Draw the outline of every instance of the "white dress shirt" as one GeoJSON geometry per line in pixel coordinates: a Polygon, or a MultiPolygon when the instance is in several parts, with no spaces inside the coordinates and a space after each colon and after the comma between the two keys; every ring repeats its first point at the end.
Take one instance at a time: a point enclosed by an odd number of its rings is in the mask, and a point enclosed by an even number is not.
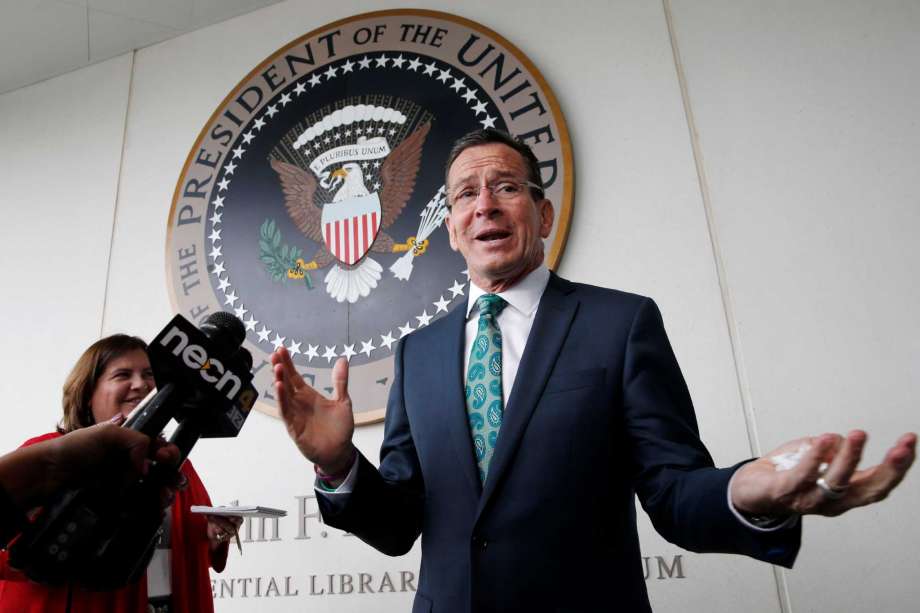
{"type": "MultiPolygon", "coordinates": [[[[550,272],[545,266],[541,265],[508,290],[496,294],[508,303],[498,316],[497,321],[502,337],[502,386],[504,406],[507,407],[509,398],[538,306],[549,280],[550,272]]],[[[469,366],[470,350],[478,332],[479,311],[476,300],[487,292],[471,282],[469,286],[469,293],[467,307],[467,319],[465,327],[464,362],[464,378],[469,366]]]]}

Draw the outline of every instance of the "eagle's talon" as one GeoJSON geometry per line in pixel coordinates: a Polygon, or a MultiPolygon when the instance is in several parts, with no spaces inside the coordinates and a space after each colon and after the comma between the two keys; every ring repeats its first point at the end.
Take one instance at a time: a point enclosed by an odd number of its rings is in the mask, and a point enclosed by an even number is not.
{"type": "MultiPolygon", "coordinates": [[[[414,236],[407,239],[404,243],[398,243],[394,244],[392,248],[392,252],[396,253],[400,253],[405,252],[412,250],[415,252],[416,246],[416,240],[414,236]]],[[[423,242],[427,243],[427,240],[423,242]]]]}
{"type": "MultiPolygon", "coordinates": [[[[426,252],[430,240],[426,239],[416,243],[413,248],[413,254],[418,256],[426,252]]],[[[412,243],[415,243],[414,238],[412,243]]]]}
{"type": "Polygon", "coordinates": [[[303,279],[307,270],[314,270],[318,268],[316,260],[307,263],[302,258],[298,258],[295,263],[295,266],[288,269],[287,272],[287,277],[291,279],[303,279]]]}

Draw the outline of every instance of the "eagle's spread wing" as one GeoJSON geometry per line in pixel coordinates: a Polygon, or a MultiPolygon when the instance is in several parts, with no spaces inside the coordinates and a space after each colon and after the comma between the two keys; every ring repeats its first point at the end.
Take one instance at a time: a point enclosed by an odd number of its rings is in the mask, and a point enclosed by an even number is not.
{"type": "Polygon", "coordinates": [[[284,195],[287,212],[299,230],[308,238],[322,245],[324,244],[321,229],[321,209],[315,205],[313,201],[317,186],[317,180],[311,173],[291,164],[272,158],[270,162],[272,168],[278,173],[284,195]]]}
{"type": "Polygon", "coordinates": [[[429,121],[418,128],[404,140],[387,157],[381,169],[380,175],[383,185],[380,195],[382,211],[381,226],[387,228],[398,218],[409,199],[414,188],[420,166],[422,146],[431,126],[429,121]]]}

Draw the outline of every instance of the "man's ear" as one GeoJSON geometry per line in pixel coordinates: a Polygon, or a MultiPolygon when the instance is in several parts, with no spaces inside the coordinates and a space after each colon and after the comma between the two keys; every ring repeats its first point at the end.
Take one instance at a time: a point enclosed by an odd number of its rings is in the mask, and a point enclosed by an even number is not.
{"type": "Polygon", "coordinates": [[[452,217],[450,211],[445,218],[445,223],[447,227],[449,238],[449,242],[450,246],[453,251],[458,251],[458,244],[455,235],[455,229],[452,223],[452,217]]]}
{"type": "Polygon", "coordinates": [[[554,215],[554,207],[549,199],[543,198],[538,204],[541,221],[540,226],[540,232],[541,238],[548,238],[553,227],[554,215]]]}

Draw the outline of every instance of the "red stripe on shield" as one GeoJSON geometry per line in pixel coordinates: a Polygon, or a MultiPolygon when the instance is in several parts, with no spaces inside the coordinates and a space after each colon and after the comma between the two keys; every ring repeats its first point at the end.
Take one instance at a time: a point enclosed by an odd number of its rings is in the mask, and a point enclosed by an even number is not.
{"type": "Polygon", "coordinates": [[[334,254],[337,259],[341,259],[341,255],[340,238],[341,235],[340,230],[340,221],[334,222],[335,240],[334,254]]]}
{"type": "Polygon", "coordinates": [[[361,251],[360,252],[358,229],[358,222],[357,218],[352,218],[353,240],[353,258],[352,263],[357,262],[360,257],[361,251]]]}
{"type": "Polygon", "coordinates": [[[343,252],[344,258],[347,264],[353,264],[353,260],[351,258],[349,239],[349,225],[350,219],[344,219],[343,222],[343,233],[344,247],[343,252]]]}
{"type": "Polygon", "coordinates": [[[366,251],[370,248],[368,237],[368,223],[367,214],[363,214],[362,217],[363,244],[364,251],[366,251]]]}

